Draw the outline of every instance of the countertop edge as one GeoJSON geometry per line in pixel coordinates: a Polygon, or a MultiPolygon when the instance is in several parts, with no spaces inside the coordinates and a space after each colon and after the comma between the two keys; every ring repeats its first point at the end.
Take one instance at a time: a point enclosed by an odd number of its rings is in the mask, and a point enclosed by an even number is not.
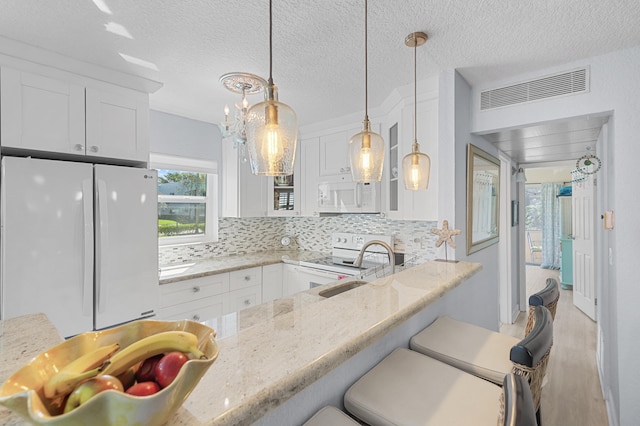
{"type": "Polygon", "coordinates": [[[482,269],[482,265],[478,263],[465,262],[473,267],[466,272],[459,274],[395,314],[378,323],[363,333],[356,339],[329,352],[279,381],[263,389],[241,404],[226,411],[216,418],[209,424],[220,425],[236,425],[252,423],[258,420],[271,410],[279,406],[294,395],[325,375],[373,343],[380,339],[391,330],[436,301],[471,277],[482,269]]]}

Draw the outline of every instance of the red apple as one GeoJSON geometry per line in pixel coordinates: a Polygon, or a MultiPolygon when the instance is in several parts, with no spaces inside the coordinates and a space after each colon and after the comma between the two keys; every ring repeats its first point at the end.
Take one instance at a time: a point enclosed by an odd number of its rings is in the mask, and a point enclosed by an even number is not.
{"type": "Polygon", "coordinates": [[[155,380],[155,367],[158,362],[163,356],[163,353],[149,358],[143,361],[136,373],[136,380],[139,382],[146,382],[155,380]]]}
{"type": "Polygon", "coordinates": [[[72,391],[68,398],[64,408],[64,413],[69,412],[83,404],[99,393],[107,390],[114,389],[122,392],[124,391],[122,383],[115,376],[105,375],[90,378],[78,386],[72,391]]]}
{"type": "Polygon", "coordinates": [[[162,357],[155,366],[155,381],[163,388],[167,387],[175,378],[184,364],[188,361],[188,357],[183,352],[169,352],[162,357]]]}
{"type": "Polygon", "coordinates": [[[146,396],[154,394],[160,390],[160,386],[155,382],[151,381],[141,382],[135,384],[126,390],[127,394],[138,396],[146,396]]]}

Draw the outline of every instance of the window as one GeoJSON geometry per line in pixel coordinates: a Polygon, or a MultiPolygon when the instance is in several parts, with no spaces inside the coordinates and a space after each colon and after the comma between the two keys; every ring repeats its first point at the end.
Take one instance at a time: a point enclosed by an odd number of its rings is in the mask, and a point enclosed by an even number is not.
{"type": "Polygon", "coordinates": [[[158,154],[151,154],[151,166],[158,171],[158,236],[160,245],[206,242],[213,242],[218,240],[217,211],[217,166],[215,162],[196,159],[158,154]]]}

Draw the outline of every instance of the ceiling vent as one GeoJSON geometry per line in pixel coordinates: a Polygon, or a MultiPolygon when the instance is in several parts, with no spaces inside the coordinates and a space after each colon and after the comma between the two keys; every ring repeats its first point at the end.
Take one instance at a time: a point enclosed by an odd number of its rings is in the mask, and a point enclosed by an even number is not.
{"type": "Polygon", "coordinates": [[[588,68],[580,69],[553,75],[509,86],[481,92],[481,101],[480,110],[487,110],[516,104],[520,104],[545,99],[579,93],[585,93],[589,91],[589,75],[588,68]]]}

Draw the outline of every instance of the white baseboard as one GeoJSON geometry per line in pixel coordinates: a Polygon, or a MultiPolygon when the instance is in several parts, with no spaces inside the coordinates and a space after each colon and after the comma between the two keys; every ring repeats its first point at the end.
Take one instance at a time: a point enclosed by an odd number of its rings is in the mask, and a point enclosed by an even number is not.
{"type": "Polygon", "coordinates": [[[599,351],[596,351],[596,360],[597,368],[601,386],[601,390],[603,397],[605,401],[605,404],[609,426],[619,426],[619,420],[617,417],[617,413],[615,409],[612,405],[613,396],[608,388],[605,387],[605,383],[601,360],[599,351]]]}

